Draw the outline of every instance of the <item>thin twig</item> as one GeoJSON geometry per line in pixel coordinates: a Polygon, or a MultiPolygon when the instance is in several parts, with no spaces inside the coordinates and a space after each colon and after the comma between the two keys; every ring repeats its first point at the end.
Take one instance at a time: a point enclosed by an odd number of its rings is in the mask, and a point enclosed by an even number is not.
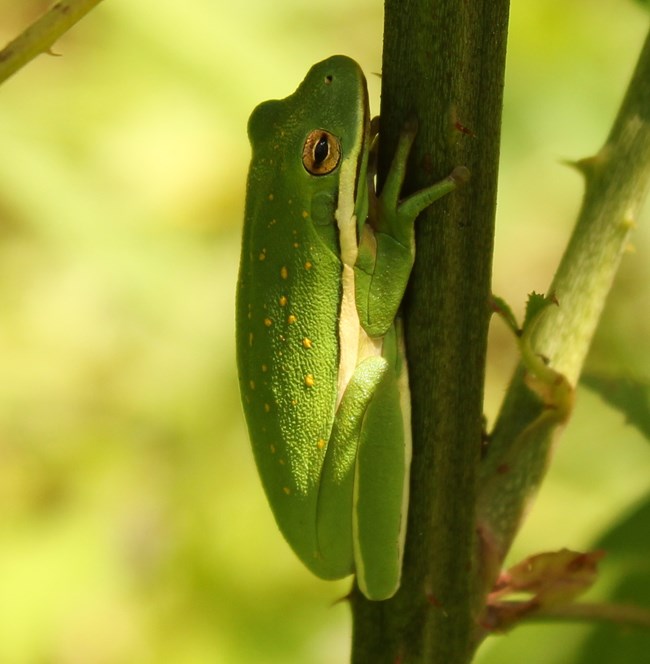
{"type": "Polygon", "coordinates": [[[61,0],[55,4],[43,15],[0,51],[0,83],[3,82],[38,55],[51,49],[52,45],[68,30],[102,0],[61,0]]]}

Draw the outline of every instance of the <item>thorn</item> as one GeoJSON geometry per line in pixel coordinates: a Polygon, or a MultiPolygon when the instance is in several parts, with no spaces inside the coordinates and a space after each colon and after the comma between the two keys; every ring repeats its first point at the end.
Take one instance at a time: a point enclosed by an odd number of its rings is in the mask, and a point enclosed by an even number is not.
{"type": "Polygon", "coordinates": [[[586,178],[593,176],[596,170],[601,166],[605,159],[605,157],[602,150],[595,155],[576,160],[564,159],[566,160],[560,160],[561,163],[576,170],[586,178]]]}

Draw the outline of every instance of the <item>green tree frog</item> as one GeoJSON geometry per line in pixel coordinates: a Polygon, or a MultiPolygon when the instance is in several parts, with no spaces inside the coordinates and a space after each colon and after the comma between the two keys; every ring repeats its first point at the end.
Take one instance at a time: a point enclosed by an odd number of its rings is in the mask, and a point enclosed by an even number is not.
{"type": "Polygon", "coordinates": [[[375,195],[373,169],[369,167],[372,137],[365,78],[356,62],[345,56],[333,56],[313,66],[297,90],[289,98],[261,103],[250,116],[248,132],[252,147],[237,298],[237,355],[242,401],[258,471],[279,528],[301,561],[320,578],[337,579],[355,572],[361,592],[372,601],[390,598],[399,586],[407,517],[411,437],[408,380],[397,314],[414,261],[414,221],[421,211],[456,186],[460,178],[456,171],[448,178],[401,201],[399,197],[415,129],[404,130],[381,195],[375,195]]]}

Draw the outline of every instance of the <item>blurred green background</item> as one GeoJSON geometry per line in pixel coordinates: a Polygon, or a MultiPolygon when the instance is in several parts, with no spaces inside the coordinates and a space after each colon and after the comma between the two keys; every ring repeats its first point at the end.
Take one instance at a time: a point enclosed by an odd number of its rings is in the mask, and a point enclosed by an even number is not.
{"type": "MultiPolygon", "coordinates": [[[[43,55],[0,88],[0,664],[244,663],[333,663],[346,661],[350,635],[349,612],[342,598],[350,582],[330,583],[313,578],[294,557],[277,532],[256,477],[239,404],[234,357],[234,295],[248,158],[246,120],[258,101],[291,93],[313,62],[339,51],[357,58],[369,76],[374,113],[378,111],[383,6],[378,1],[350,0],[229,3],[195,0],[182,3],[106,0],[55,46],[56,57],[43,55]]],[[[559,162],[591,154],[601,146],[628,81],[647,28],[647,15],[635,4],[618,0],[520,0],[512,5],[493,289],[521,313],[528,291],[547,289],[582,196],[580,177],[559,162]]],[[[541,550],[593,548],[607,532],[610,555],[602,563],[602,580],[589,597],[597,599],[617,593],[625,580],[629,601],[648,602],[648,516],[650,445],[599,399],[583,389],[543,491],[512,553],[512,562],[541,550]]],[[[620,273],[589,361],[592,367],[650,377],[650,216],[646,210],[620,273]]],[[[620,629],[605,639],[586,626],[526,626],[508,637],[490,638],[476,660],[482,664],[595,662],[614,643],[608,663],[643,661],[636,634],[620,629]]],[[[492,421],[516,357],[513,340],[498,321],[493,323],[485,410],[492,421]]],[[[49,3],[32,0],[0,0],[0,42],[10,40],[49,3]]]]}

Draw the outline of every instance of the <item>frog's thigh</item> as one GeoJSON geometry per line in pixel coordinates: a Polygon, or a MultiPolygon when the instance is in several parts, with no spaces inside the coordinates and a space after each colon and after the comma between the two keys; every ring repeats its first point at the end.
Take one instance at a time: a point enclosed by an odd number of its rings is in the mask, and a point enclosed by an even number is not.
{"type": "Polygon", "coordinates": [[[387,374],[392,373],[384,357],[373,357],[365,360],[355,369],[337,410],[320,479],[316,520],[318,543],[318,555],[323,577],[338,578],[354,572],[353,523],[354,487],[359,446],[369,409],[378,396],[383,401],[384,384],[387,374]]]}

